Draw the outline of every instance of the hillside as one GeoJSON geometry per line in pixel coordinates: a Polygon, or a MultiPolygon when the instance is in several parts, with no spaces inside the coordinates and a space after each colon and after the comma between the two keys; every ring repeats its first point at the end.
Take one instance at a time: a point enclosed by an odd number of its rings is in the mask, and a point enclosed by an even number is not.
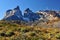
{"type": "Polygon", "coordinates": [[[18,5],[16,8],[7,10],[3,19],[2,20],[1,22],[0,20],[0,40],[60,40],[60,12],[59,11],[51,10],[40,10],[36,12],[34,12],[28,8],[24,10],[24,12],[21,11],[18,5]],[[25,15],[22,15],[23,14],[25,15]]]}
{"type": "Polygon", "coordinates": [[[22,24],[18,24],[6,21],[0,21],[0,40],[60,40],[60,28],[56,27],[58,28],[54,27],[46,27],[48,28],[38,25],[40,26],[35,26],[33,27],[22,24]]]}

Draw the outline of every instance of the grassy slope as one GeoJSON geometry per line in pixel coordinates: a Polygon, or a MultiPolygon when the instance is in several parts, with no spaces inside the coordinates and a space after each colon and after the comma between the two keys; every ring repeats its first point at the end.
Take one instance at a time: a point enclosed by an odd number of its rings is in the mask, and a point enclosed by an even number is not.
{"type": "Polygon", "coordinates": [[[59,39],[60,40],[60,29],[58,28],[50,28],[38,27],[34,26],[36,27],[24,26],[26,25],[20,25],[12,23],[9,23],[4,21],[0,21],[0,40],[58,40],[59,39]]]}

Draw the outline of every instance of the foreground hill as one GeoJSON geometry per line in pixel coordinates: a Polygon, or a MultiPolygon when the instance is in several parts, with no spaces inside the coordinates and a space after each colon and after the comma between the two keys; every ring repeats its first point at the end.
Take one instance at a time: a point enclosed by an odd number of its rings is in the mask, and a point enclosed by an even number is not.
{"type": "Polygon", "coordinates": [[[48,28],[41,26],[36,26],[32,27],[27,25],[14,23],[12,22],[4,21],[0,21],[0,40],[60,40],[60,28],[56,27],[46,27],[48,28]]]}

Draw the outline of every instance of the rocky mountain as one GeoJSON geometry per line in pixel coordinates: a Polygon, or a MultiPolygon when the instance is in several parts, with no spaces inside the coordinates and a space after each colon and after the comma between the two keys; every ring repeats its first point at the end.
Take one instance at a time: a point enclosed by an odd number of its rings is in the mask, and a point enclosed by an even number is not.
{"type": "Polygon", "coordinates": [[[22,20],[23,19],[22,16],[23,18],[21,10],[20,11],[19,6],[17,6],[17,7],[11,10],[11,9],[6,11],[5,18],[4,16],[3,20],[22,20]]]}
{"type": "Polygon", "coordinates": [[[18,5],[16,8],[12,9],[6,11],[6,14],[4,18],[2,19],[5,20],[19,20],[27,22],[34,22],[43,20],[45,22],[49,21],[56,20],[59,18],[60,18],[60,12],[59,11],[49,10],[40,10],[36,12],[34,12],[28,8],[25,10],[24,11],[24,15],[22,15],[22,11],[20,9],[18,5]]]}
{"type": "Polygon", "coordinates": [[[42,19],[45,20],[43,19],[50,20],[58,20],[56,19],[60,18],[59,16],[60,16],[57,12],[56,14],[56,11],[47,10],[43,11],[40,10],[40,11],[35,12],[40,15],[41,18],[40,17],[40,21],[42,19]]]}
{"type": "Polygon", "coordinates": [[[26,18],[30,21],[34,21],[39,19],[40,18],[39,15],[33,12],[28,8],[24,11],[24,16],[25,20],[26,18]]]}

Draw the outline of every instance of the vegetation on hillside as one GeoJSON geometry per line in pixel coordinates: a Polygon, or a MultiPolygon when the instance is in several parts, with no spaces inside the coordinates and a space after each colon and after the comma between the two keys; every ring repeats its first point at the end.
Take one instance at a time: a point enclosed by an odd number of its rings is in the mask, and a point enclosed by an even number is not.
{"type": "Polygon", "coordinates": [[[20,25],[15,23],[11,23],[6,21],[0,21],[0,40],[60,40],[60,28],[56,28],[48,27],[49,28],[42,27],[38,26],[40,27],[34,26],[35,27],[28,26],[21,24],[20,25]]]}

